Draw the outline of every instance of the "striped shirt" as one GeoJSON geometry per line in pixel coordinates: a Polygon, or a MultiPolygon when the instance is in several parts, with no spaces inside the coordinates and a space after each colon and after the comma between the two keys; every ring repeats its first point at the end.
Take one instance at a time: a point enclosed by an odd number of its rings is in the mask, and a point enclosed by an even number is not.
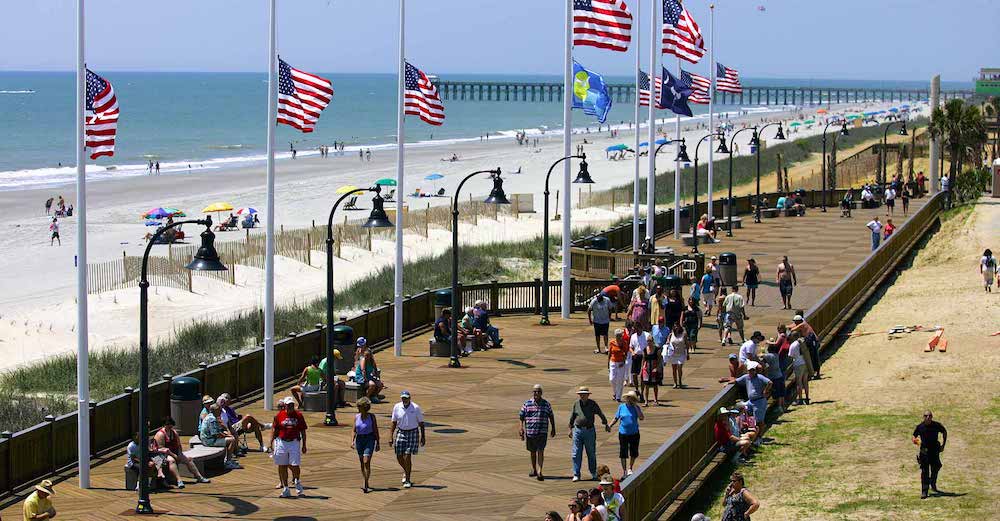
{"type": "Polygon", "coordinates": [[[547,434],[549,427],[549,419],[553,417],[553,412],[550,404],[547,400],[543,399],[536,400],[530,399],[523,404],[519,416],[521,420],[525,422],[525,433],[526,437],[543,436],[547,434]]]}

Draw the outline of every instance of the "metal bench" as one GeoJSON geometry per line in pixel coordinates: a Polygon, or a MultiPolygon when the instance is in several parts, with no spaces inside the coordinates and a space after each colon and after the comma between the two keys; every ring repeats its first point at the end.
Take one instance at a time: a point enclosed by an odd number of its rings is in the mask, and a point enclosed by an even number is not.
{"type": "Polygon", "coordinates": [[[780,212],[779,208],[761,208],[761,214],[763,218],[775,218],[779,216],[780,212]]]}
{"type": "Polygon", "coordinates": [[[429,341],[429,356],[434,357],[450,357],[451,351],[451,346],[449,343],[439,342],[432,337],[429,341]]]}
{"type": "MultiPolygon", "coordinates": [[[[706,234],[704,235],[698,235],[698,240],[699,244],[713,244],[717,241],[711,237],[711,235],[706,234]]],[[[694,239],[690,233],[687,234],[681,234],[684,246],[694,246],[694,239]]]]}
{"type": "MultiPolygon", "coordinates": [[[[201,474],[208,477],[211,474],[215,474],[223,470],[225,457],[225,447],[207,447],[203,445],[198,445],[184,452],[184,455],[193,461],[201,474]]],[[[179,464],[178,469],[181,475],[188,478],[195,478],[191,474],[186,465],[179,464]]]]}
{"type": "Polygon", "coordinates": [[[325,391],[303,392],[302,407],[303,410],[311,412],[326,412],[326,399],[327,393],[325,391]]]}
{"type": "MultiPolygon", "coordinates": [[[[719,230],[726,231],[729,227],[729,221],[726,219],[717,219],[716,222],[716,226],[719,230]]],[[[738,217],[732,217],[732,225],[733,229],[742,229],[742,218],[738,217]]]]}

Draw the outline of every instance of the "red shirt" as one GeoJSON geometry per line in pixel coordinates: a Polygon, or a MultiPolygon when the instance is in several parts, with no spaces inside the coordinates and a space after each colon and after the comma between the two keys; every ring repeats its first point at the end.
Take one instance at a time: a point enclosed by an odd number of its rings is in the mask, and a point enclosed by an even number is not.
{"type": "Polygon", "coordinates": [[[609,285],[603,289],[603,293],[607,296],[612,300],[617,300],[619,294],[621,290],[619,286],[615,285],[609,285]]]}
{"type": "Polygon", "coordinates": [[[884,226],[884,236],[885,238],[889,238],[893,233],[896,228],[893,224],[888,224],[884,226]]]}
{"type": "Polygon", "coordinates": [[[728,421],[716,421],[714,425],[714,435],[716,443],[721,446],[726,445],[730,441],[731,433],[730,427],[728,421]]]}
{"type": "Polygon", "coordinates": [[[285,441],[294,441],[299,439],[301,433],[307,429],[307,425],[303,416],[297,409],[290,414],[286,410],[282,410],[275,416],[272,427],[276,436],[285,441]]]}

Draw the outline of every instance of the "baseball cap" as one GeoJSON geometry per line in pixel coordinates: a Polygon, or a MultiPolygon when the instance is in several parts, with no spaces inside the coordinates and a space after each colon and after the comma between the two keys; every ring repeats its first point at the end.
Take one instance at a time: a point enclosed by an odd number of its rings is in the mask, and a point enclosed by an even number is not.
{"type": "Polygon", "coordinates": [[[367,342],[365,337],[359,337],[356,342],[356,345],[359,347],[366,346],[367,342]]]}
{"type": "Polygon", "coordinates": [[[801,316],[803,315],[796,315],[793,317],[793,321],[796,322],[800,322],[804,320],[805,319],[801,316]]]}
{"type": "Polygon", "coordinates": [[[729,354],[728,357],[731,361],[732,360],[738,359],[738,356],[735,354],[729,354]]]}
{"type": "Polygon", "coordinates": [[[760,364],[754,361],[747,361],[746,366],[747,371],[759,369],[760,368],[760,364]]]}
{"type": "Polygon", "coordinates": [[[281,405],[295,404],[295,401],[293,397],[288,396],[288,397],[283,398],[280,402],[281,405]]]}
{"type": "Polygon", "coordinates": [[[409,391],[408,390],[404,390],[400,393],[400,397],[403,398],[410,398],[411,396],[409,391]]]}

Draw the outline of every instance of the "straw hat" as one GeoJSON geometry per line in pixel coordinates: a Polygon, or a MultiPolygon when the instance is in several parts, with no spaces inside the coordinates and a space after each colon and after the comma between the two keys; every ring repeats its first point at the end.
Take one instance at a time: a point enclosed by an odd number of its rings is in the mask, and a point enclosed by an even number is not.
{"type": "Polygon", "coordinates": [[[36,490],[52,496],[54,495],[53,484],[51,480],[42,480],[39,484],[34,487],[36,490]]]}
{"type": "Polygon", "coordinates": [[[613,486],[614,482],[612,476],[609,474],[605,474],[600,477],[600,480],[599,485],[602,486],[613,486]]]}
{"type": "Polygon", "coordinates": [[[584,386],[580,386],[576,392],[576,394],[581,395],[585,394],[586,395],[590,395],[591,393],[588,387],[584,386]]]}
{"type": "Polygon", "coordinates": [[[209,405],[216,402],[215,401],[210,395],[204,395],[201,403],[204,405],[209,405]]]}

